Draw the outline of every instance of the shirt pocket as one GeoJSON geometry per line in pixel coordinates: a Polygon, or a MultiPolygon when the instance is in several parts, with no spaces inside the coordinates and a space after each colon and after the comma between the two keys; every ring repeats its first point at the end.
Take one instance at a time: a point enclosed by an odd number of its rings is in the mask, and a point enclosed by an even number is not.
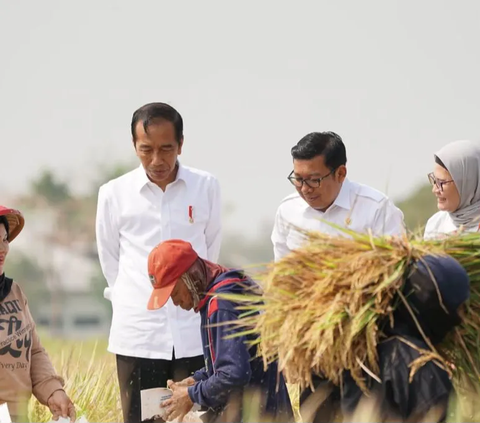
{"type": "Polygon", "coordinates": [[[210,214],[208,203],[205,201],[189,201],[186,199],[171,206],[172,215],[174,218],[176,223],[182,227],[187,228],[189,227],[197,229],[206,227],[209,220],[210,214]]]}

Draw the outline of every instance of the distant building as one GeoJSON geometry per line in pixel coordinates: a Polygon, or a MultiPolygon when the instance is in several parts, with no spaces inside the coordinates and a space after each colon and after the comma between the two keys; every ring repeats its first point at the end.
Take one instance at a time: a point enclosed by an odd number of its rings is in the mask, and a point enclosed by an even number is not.
{"type": "Polygon", "coordinates": [[[49,332],[52,336],[69,338],[104,337],[108,335],[111,321],[111,307],[109,302],[103,298],[101,291],[92,286],[92,282],[99,274],[99,267],[95,245],[76,245],[73,239],[68,245],[59,244],[52,239],[52,234],[55,234],[55,214],[48,210],[42,211],[37,209],[25,213],[26,221],[25,229],[15,241],[14,247],[16,252],[22,252],[27,256],[35,259],[41,267],[47,271],[47,286],[49,294],[38,303],[32,312],[38,327],[49,332]]]}

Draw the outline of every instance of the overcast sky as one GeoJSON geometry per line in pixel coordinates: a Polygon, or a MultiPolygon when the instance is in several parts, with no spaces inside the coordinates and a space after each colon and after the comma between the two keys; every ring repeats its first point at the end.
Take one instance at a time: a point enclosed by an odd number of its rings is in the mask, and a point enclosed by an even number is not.
{"type": "Polygon", "coordinates": [[[24,1],[0,0],[0,122],[2,153],[0,195],[24,190],[29,182],[43,167],[51,167],[81,191],[91,181],[100,167],[135,159],[128,129],[133,111],[146,102],[163,101],[172,104],[183,115],[185,127],[183,163],[210,171],[220,179],[224,200],[237,208],[226,226],[252,234],[257,223],[272,217],[281,199],[293,190],[286,178],[291,170],[290,148],[302,137],[312,131],[333,130],[342,136],[347,147],[349,178],[376,187],[397,200],[424,181],[432,165],[432,154],[446,143],[458,138],[480,138],[480,2],[435,0],[409,1],[222,1],[92,1],[24,1]]]}

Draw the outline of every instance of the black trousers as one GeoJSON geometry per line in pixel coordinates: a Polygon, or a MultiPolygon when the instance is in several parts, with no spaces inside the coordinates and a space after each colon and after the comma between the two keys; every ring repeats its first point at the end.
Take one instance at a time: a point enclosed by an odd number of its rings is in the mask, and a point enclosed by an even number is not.
{"type": "Polygon", "coordinates": [[[150,359],[123,356],[119,355],[116,356],[118,377],[124,422],[125,423],[141,423],[141,400],[140,391],[146,389],[161,387],[167,387],[167,380],[171,379],[175,381],[180,381],[192,375],[196,371],[204,367],[204,360],[203,355],[189,358],[176,359],[173,352],[172,360],[150,359]]]}

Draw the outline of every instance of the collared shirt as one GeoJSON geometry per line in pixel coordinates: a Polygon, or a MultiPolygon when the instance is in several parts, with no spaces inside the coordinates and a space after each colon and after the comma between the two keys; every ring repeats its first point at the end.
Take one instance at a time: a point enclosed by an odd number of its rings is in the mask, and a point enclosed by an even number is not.
{"type": "Polygon", "coordinates": [[[305,241],[304,236],[294,228],[305,230],[315,231],[333,235],[347,236],[344,232],[331,226],[327,222],[362,233],[366,233],[371,229],[373,236],[390,235],[402,235],[405,231],[404,217],[402,211],[395,206],[392,201],[382,193],[370,187],[347,180],[343,182],[340,192],[331,206],[324,213],[312,208],[296,193],[287,196],[280,205],[277,211],[271,239],[273,243],[275,260],[279,260],[290,252],[300,247],[305,241]]]}
{"type": "Polygon", "coordinates": [[[200,257],[214,262],[218,262],[221,240],[221,205],[219,184],[215,177],[206,172],[180,165],[176,180],[163,191],[148,179],[142,166],[102,186],[99,191],[96,227],[98,253],[102,269],[108,285],[104,296],[112,301],[113,314],[108,349],[112,353],[133,357],[171,360],[174,347],[176,359],[203,355],[200,330],[200,318],[198,314],[175,307],[170,298],[165,307],[155,311],[147,311],[147,304],[153,289],[147,271],[148,255],[157,244],[168,239],[180,239],[190,242],[200,257]]]}
{"type": "MultiPolygon", "coordinates": [[[[424,239],[431,239],[442,238],[448,235],[452,235],[460,229],[455,224],[447,211],[439,211],[432,216],[427,222],[425,229],[424,235],[424,239]]],[[[461,229],[465,232],[478,232],[480,228],[480,224],[478,227],[472,227],[461,229]]]]}

